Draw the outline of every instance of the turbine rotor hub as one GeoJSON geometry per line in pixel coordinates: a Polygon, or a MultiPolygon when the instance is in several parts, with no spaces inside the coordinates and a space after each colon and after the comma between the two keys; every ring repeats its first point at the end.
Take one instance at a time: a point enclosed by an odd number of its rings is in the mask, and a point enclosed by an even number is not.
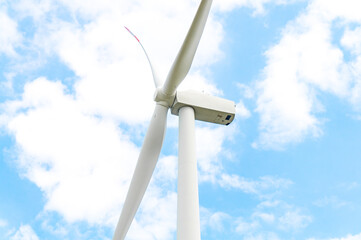
{"type": "Polygon", "coordinates": [[[161,105],[162,105],[169,108],[172,107],[173,104],[175,100],[176,93],[172,94],[174,95],[169,95],[164,93],[163,88],[157,88],[154,94],[154,101],[161,105]]]}

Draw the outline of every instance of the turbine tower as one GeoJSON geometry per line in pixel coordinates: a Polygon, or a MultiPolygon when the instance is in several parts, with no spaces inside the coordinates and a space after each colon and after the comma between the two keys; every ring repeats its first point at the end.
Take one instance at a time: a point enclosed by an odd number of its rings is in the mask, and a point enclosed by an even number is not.
{"type": "Polygon", "coordinates": [[[177,88],[184,79],[188,73],[190,68],[206,23],[211,6],[213,0],[202,0],[187,35],[169,72],[165,82],[162,87],[160,81],[145,50],[137,37],[127,29],[137,40],[140,44],[148,59],[153,75],[154,81],[156,88],[154,98],[156,106],[148,129],[145,138],[123,207],[113,238],[113,240],[123,240],[127,233],[147,188],[157,162],[162,146],[166,128],[167,114],[168,110],[171,109],[171,113],[179,116],[179,136],[178,181],[177,220],[177,240],[197,240],[201,239],[200,230],[197,170],[195,140],[195,120],[199,120],[214,123],[226,125],[230,124],[233,120],[235,116],[235,102],[193,91],[177,91],[177,88]]]}

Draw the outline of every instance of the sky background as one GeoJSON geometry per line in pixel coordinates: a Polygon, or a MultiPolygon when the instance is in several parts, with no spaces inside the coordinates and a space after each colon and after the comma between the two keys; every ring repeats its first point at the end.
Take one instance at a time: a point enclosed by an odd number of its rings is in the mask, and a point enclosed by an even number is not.
{"type": "MultiPolygon", "coordinates": [[[[180,89],[194,89],[232,100],[237,104],[236,120],[228,127],[196,122],[200,207],[202,239],[233,239],[256,240],[298,239],[315,240],[361,240],[361,2],[357,0],[214,0],[209,19],[190,73],[181,85],[180,89]]],[[[165,78],[183,40],[200,1],[196,0],[131,0],[57,0],[0,0],[0,239],[11,240],[67,239],[71,240],[94,239],[111,239],[155,103],[152,98],[154,91],[152,76],[147,60],[138,44],[123,26],[129,27],[141,40],[161,77],[165,78]]],[[[160,158],[142,203],[126,239],[176,239],[176,198],[178,118],[169,114],[167,132],[160,158]]]]}

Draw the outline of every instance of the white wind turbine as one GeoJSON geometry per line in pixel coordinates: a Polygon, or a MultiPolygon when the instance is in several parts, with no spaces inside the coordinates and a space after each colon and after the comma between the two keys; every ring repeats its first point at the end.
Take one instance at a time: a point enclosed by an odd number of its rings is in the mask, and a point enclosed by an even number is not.
{"type": "MultiPolygon", "coordinates": [[[[199,207],[198,192],[197,167],[195,148],[195,120],[200,120],[215,123],[227,125],[233,121],[235,114],[235,104],[231,101],[207,95],[193,91],[176,91],[178,86],[186,76],[190,68],[210,11],[212,0],[202,0],[191,26],[180,50],[172,66],[164,84],[161,87],[161,82],[156,75],[151,62],[142,45],[140,44],[146,54],[152,70],[156,91],[154,97],[156,105],[138,160],[123,207],[113,238],[113,240],[123,240],[126,235],[135,215],[149,183],[160,153],[165,133],[168,108],[171,109],[171,113],[175,115],[179,115],[179,138],[178,181],[177,220],[177,239],[182,240],[196,240],[201,238],[200,233],[199,207]]],[[[127,29],[139,42],[138,38],[127,29]]]]}

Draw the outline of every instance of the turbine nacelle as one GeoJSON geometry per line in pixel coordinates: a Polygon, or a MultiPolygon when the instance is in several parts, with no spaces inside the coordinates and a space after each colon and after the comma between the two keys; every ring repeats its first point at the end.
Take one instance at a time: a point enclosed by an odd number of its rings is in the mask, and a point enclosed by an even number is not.
{"type": "Polygon", "coordinates": [[[192,90],[185,91],[177,91],[175,99],[173,104],[171,108],[171,112],[174,116],[179,114],[179,109],[186,106],[193,108],[195,113],[195,120],[198,120],[213,123],[228,125],[232,122],[235,116],[235,103],[229,100],[213,96],[192,90]]]}
{"type": "Polygon", "coordinates": [[[232,122],[235,116],[235,103],[229,100],[213,96],[200,92],[192,90],[181,91],[177,91],[176,94],[170,96],[165,94],[162,88],[158,88],[155,92],[154,97],[154,101],[161,105],[165,107],[171,108],[171,114],[179,116],[179,109],[186,106],[194,108],[195,114],[195,120],[198,120],[213,123],[228,125],[232,122]]]}

